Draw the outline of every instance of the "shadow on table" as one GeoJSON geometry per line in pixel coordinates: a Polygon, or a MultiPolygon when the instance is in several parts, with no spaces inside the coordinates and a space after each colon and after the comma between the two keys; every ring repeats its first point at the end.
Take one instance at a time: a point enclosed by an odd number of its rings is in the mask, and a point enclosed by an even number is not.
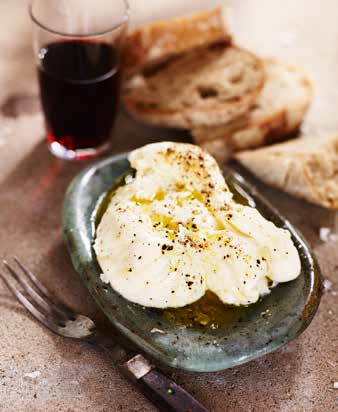
{"type": "Polygon", "coordinates": [[[229,411],[271,411],[288,410],[287,404],[295,398],[294,390],[297,386],[296,379],[302,366],[302,348],[300,342],[296,340],[275,352],[248,363],[222,372],[203,374],[195,374],[178,371],[173,373],[173,378],[193,394],[212,411],[218,412],[229,411]],[[246,404],[249,398],[251,404],[246,404]]]}

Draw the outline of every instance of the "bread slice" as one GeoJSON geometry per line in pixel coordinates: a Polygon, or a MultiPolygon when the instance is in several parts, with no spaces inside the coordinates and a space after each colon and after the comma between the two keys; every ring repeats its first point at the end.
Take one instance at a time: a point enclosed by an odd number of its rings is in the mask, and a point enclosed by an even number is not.
{"type": "Polygon", "coordinates": [[[133,31],[127,36],[124,57],[124,67],[127,77],[132,74],[153,66],[159,63],[167,60],[173,56],[187,52],[202,46],[207,46],[217,42],[231,43],[231,37],[228,30],[225,25],[225,20],[223,16],[222,8],[217,8],[167,20],[154,22],[143,26],[133,31]]]}
{"type": "Polygon", "coordinates": [[[137,118],[143,121],[154,125],[189,129],[204,125],[212,125],[229,122],[247,111],[254,101],[261,90],[265,79],[265,73],[261,61],[254,55],[247,51],[234,46],[213,45],[206,49],[200,49],[189,53],[170,62],[165,66],[146,76],[142,85],[135,87],[124,95],[124,103],[129,112],[137,118]]]}
{"type": "Polygon", "coordinates": [[[324,138],[317,137],[297,139],[297,140],[283,143],[260,149],[238,153],[236,157],[240,162],[254,174],[267,184],[287,192],[297,197],[305,199],[313,203],[329,208],[338,209],[338,135],[334,135],[324,138]]]}
{"type": "Polygon", "coordinates": [[[272,60],[265,60],[264,65],[266,76],[266,81],[261,93],[251,109],[247,114],[229,123],[210,127],[199,127],[192,130],[194,141],[206,149],[220,161],[224,161],[231,155],[232,151],[259,147],[287,139],[291,135],[297,132],[312,99],[312,86],[309,77],[301,68],[291,65],[272,60]]]}

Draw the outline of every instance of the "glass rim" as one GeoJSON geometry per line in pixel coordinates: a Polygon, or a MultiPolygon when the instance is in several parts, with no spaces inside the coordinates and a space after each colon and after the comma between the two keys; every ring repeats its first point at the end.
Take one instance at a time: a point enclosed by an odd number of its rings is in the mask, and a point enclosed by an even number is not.
{"type": "Polygon", "coordinates": [[[68,33],[52,29],[47,26],[36,18],[33,11],[33,7],[36,0],[30,0],[29,2],[28,9],[29,15],[31,19],[36,25],[44,30],[57,35],[65,37],[81,38],[85,38],[96,37],[104,35],[114,31],[121,27],[129,21],[130,10],[130,6],[128,0],[121,0],[125,6],[121,21],[117,23],[113,26],[108,29],[91,33],[84,34],[74,33],[68,33]]]}

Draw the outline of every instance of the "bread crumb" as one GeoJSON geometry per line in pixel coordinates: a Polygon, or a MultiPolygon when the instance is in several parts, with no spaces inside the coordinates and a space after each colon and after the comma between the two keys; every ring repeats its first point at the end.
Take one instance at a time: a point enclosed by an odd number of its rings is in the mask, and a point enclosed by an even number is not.
{"type": "Polygon", "coordinates": [[[329,291],[331,290],[333,285],[332,281],[330,281],[330,280],[326,278],[325,280],[324,278],[323,285],[325,291],[329,291]]]}
{"type": "Polygon", "coordinates": [[[34,372],[24,374],[24,378],[30,379],[34,379],[33,380],[37,378],[41,375],[41,372],[39,371],[32,371],[34,372]]]}
{"type": "Polygon", "coordinates": [[[319,236],[322,241],[325,242],[333,241],[334,242],[338,240],[338,235],[333,233],[331,233],[331,229],[326,227],[322,227],[319,231],[319,236]]]}
{"type": "Polygon", "coordinates": [[[166,333],[162,330],[157,328],[153,328],[150,332],[151,333],[157,333],[164,334],[166,333]]]}

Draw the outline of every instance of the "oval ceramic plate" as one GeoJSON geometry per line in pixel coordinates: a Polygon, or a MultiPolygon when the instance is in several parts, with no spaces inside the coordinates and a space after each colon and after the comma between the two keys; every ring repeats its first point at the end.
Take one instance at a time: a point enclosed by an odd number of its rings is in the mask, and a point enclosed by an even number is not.
{"type": "Polygon", "coordinates": [[[160,362],[170,366],[192,371],[217,371],[241,364],[273,351],[298,336],[310,323],[319,304],[321,291],[321,281],[320,270],[307,244],[298,232],[264,199],[238,174],[231,170],[224,170],[228,184],[250,204],[257,207],[262,214],[278,226],[289,230],[300,254],[302,266],[301,275],[294,281],[278,285],[270,293],[241,316],[223,326],[215,327],[187,327],[173,320],[164,319],[160,312],[129,302],[100,280],[100,270],[92,247],[95,234],[95,216],[98,204],[113,185],[114,181],[130,170],[127,154],[122,154],[99,162],[85,170],[73,180],[66,194],[63,214],[64,234],[74,266],[97,303],[117,329],[143,351],[160,362]]]}

